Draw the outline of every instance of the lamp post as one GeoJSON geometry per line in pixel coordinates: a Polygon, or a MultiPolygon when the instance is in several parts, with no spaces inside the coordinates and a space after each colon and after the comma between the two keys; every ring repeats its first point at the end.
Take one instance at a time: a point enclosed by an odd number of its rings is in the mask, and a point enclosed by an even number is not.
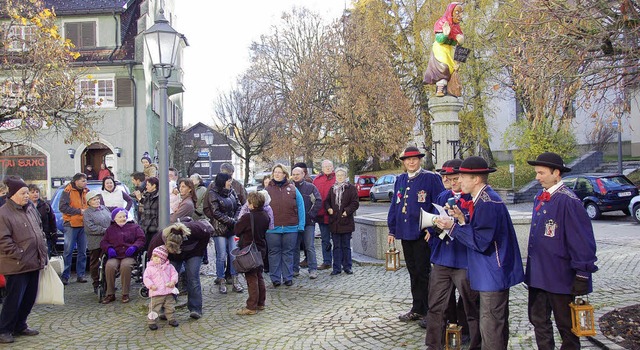
{"type": "Polygon", "coordinates": [[[168,175],[169,164],[168,159],[168,136],[167,113],[167,104],[168,100],[167,89],[168,80],[174,67],[181,38],[181,35],[170,26],[168,21],[164,16],[164,10],[161,8],[156,18],[153,26],[148,29],[143,33],[144,41],[147,47],[154,72],[157,78],[158,84],[160,107],[160,122],[159,159],[159,212],[158,223],[160,230],[169,225],[169,190],[168,186],[169,182],[168,175]]]}
{"type": "Polygon", "coordinates": [[[621,122],[624,110],[624,105],[621,99],[616,99],[616,105],[614,108],[617,121],[614,121],[613,126],[617,128],[618,140],[618,173],[622,175],[622,146],[621,133],[622,129],[621,122]]]}
{"type": "Polygon", "coordinates": [[[212,175],[211,154],[211,146],[213,143],[213,133],[209,132],[202,133],[201,135],[201,139],[206,143],[207,147],[208,159],[209,177],[209,181],[213,180],[212,179],[212,175]]]}

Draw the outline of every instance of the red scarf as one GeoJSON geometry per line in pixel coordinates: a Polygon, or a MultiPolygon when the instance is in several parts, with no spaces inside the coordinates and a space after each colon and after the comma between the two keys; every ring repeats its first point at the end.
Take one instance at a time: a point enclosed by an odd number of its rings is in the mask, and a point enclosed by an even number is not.
{"type": "Polygon", "coordinates": [[[536,207],[535,209],[536,213],[540,208],[541,207],[543,202],[548,202],[550,199],[550,193],[546,191],[544,191],[536,198],[539,202],[536,207]]]}
{"type": "Polygon", "coordinates": [[[460,206],[463,210],[464,209],[468,210],[469,214],[469,219],[471,220],[473,215],[474,209],[474,203],[472,199],[470,200],[466,200],[462,198],[460,198],[460,206]]]}

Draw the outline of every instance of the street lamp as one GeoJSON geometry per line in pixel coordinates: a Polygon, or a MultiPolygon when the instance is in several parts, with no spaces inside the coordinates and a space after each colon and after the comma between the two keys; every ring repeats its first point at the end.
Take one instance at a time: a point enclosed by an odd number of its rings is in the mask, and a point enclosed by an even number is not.
{"type": "Polygon", "coordinates": [[[169,164],[168,159],[168,137],[167,114],[167,104],[168,100],[167,89],[168,80],[174,67],[181,38],[181,35],[170,26],[167,20],[164,16],[164,11],[161,7],[153,25],[143,33],[144,41],[147,47],[155,75],[157,76],[160,106],[160,122],[159,159],[159,209],[158,224],[161,229],[169,225],[169,190],[168,186],[169,182],[168,175],[169,164]]]}
{"type": "Polygon", "coordinates": [[[211,154],[211,145],[213,144],[213,140],[214,136],[212,132],[209,131],[201,134],[201,138],[206,144],[208,148],[207,150],[208,156],[209,177],[209,181],[213,180],[212,179],[212,175],[211,154]]]}
{"type": "Polygon", "coordinates": [[[619,98],[615,102],[616,104],[614,108],[614,113],[618,121],[614,121],[613,126],[617,128],[618,140],[618,173],[622,175],[622,142],[621,137],[622,127],[621,122],[624,111],[624,102],[619,98]]]}

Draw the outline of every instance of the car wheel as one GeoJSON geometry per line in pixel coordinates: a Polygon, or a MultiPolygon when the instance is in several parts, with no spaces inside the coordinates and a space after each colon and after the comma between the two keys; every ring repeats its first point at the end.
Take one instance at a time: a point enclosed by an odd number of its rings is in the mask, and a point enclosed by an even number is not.
{"type": "Polygon", "coordinates": [[[633,208],[633,218],[634,218],[636,222],[640,223],[640,203],[638,204],[636,204],[633,208]]]}
{"type": "Polygon", "coordinates": [[[600,218],[601,214],[600,210],[595,203],[591,202],[589,202],[585,207],[589,218],[592,220],[596,220],[600,218]]]}
{"type": "Polygon", "coordinates": [[[393,199],[393,194],[391,191],[388,195],[388,196],[390,203],[393,199]]]}
{"type": "Polygon", "coordinates": [[[373,203],[377,202],[377,200],[372,192],[371,194],[370,192],[370,198],[371,202],[375,202],[373,203]]]}

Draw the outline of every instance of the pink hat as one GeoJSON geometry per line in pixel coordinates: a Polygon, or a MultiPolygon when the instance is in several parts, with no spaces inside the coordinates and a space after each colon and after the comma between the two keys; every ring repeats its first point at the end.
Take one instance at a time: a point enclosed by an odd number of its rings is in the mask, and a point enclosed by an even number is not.
{"type": "Polygon", "coordinates": [[[157,256],[161,259],[161,263],[165,263],[167,261],[168,257],[168,253],[166,248],[163,244],[162,246],[159,246],[154,249],[152,255],[156,255],[157,256]]]}

